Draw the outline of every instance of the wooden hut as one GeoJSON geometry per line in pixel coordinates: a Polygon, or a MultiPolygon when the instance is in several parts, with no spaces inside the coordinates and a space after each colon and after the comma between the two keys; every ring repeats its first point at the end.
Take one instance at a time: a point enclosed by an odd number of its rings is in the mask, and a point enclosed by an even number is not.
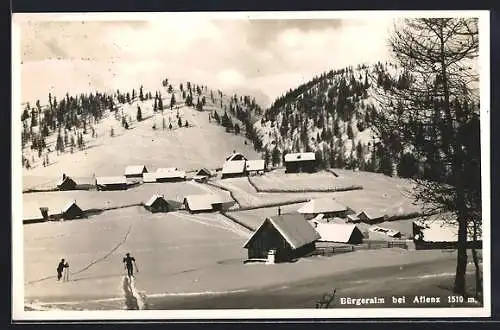
{"type": "Polygon", "coordinates": [[[285,173],[297,173],[302,172],[311,173],[316,171],[317,163],[315,153],[311,152],[304,153],[290,153],[285,155],[284,160],[285,165],[286,169],[285,173]]]}
{"type": "Polygon", "coordinates": [[[147,200],[144,204],[145,209],[153,213],[164,212],[169,212],[173,210],[174,210],[174,208],[170,206],[170,205],[167,200],[165,200],[163,196],[154,194],[148,201],[147,200]]]}
{"type": "Polygon", "coordinates": [[[321,237],[305,219],[301,214],[285,214],[266,218],[260,226],[244,245],[248,252],[248,259],[266,259],[270,253],[274,255],[274,262],[284,262],[299,258],[315,250],[315,242],[321,237]]]}
{"type": "Polygon", "coordinates": [[[83,211],[77,204],[75,200],[74,200],[70,202],[62,209],[61,216],[63,219],[68,220],[80,218],[84,216],[84,212],[83,211]]]}

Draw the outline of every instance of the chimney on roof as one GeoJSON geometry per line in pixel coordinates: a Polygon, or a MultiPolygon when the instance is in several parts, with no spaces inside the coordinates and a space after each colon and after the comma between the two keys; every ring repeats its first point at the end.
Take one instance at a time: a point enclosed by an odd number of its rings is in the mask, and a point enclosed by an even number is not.
{"type": "Polygon", "coordinates": [[[281,209],[282,208],[278,207],[278,215],[281,215],[281,209]]]}
{"type": "Polygon", "coordinates": [[[63,180],[67,177],[66,176],[64,172],[62,176],[63,180]]]}

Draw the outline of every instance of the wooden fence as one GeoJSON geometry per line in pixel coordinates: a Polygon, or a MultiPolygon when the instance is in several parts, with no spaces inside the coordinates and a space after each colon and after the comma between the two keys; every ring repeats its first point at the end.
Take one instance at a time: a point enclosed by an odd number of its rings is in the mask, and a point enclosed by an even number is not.
{"type": "Polygon", "coordinates": [[[352,252],[358,250],[367,250],[389,248],[397,248],[408,249],[408,243],[405,241],[398,241],[365,241],[363,244],[353,245],[348,244],[344,245],[328,246],[324,246],[316,247],[315,251],[309,255],[320,255],[327,256],[341,253],[352,252]]]}

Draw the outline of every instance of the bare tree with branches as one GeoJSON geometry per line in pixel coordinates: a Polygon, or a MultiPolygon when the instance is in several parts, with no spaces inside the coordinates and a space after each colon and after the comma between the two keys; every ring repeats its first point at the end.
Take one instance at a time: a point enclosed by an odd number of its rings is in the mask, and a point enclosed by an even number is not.
{"type": "MultiPolygon", "coordinates": [[[[422,206],[427,213],[454,212],[458,226],[458,249],[454,293],[466,295],[465,280],[467,262],[468,230],[471,224],[477,229],[481,222],[481,197],[479,127],[478,77],[476,68],[479,44],[477,18],[420,18],[397,21],[389,42],[401,73],[398,81],[382,70],[378,72],[378,81],[385,81],[377,93],[381,106],[375,123],[382,141],[397,163],[404,153],[412,153],[422,164],[422,173],[415,178],[414,201],[422,206]]],[[[474,253],[474,260],[478,268],[477,257],[474,253]]]]}

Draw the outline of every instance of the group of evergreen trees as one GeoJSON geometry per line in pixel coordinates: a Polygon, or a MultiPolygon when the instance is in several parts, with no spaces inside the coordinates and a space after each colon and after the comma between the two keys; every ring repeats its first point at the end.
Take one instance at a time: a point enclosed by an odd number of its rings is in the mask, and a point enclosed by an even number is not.
{"type": "MultiPolygon", "coordinates": [[[[209,120],[214,119],[219,124],[226,128],[226,132],[233,132],[238,135],[241,131],[240,122],[245,129],[245,136],[253,143],[254,147],[257,151],[260,151],[262,147],[262,142],[255,130],[254,125],[253,125],[257,117],[262,115],[262,110],[255,100],[249,96],[239,96],[235,94],[229,98],[229,106],[225,105],[221,106],[223,108],[224,112],[221,117],[216,110],[209,116],[209,120]],[[233,124],[232,115],[235,119],[233,124]]],[[[220,104],[222,105],[222,92],[218,91],[221,98],[220,104]]],[[[211,95],[212,102],[215,102],[214,97],[212,92],[211,95]]]]}
{"type": "MultiPolygon", "coordinates": [[[[373,84],[388,91],[392,88],[407,88],[412,78],[408,72],[403,72],[394,77],[389,72],[388,67],[393,64],[380,62],[372,66],[360,65],[355,69],[351,67],[326,72],[320,75],[279,97],[265,112],[260,125],[270,127],[278,133],[277,139],[282,143],[275,142],[268,147],[272,154],[276,148],[284,155],[291,152],[314,151],[320,168],[332,167],[354,169],[384,173],[391,176],[394,169],[394,157],[388,146],[375,140],[364,143],[357,138],[357,134],[376,125],[379,113],[374,105],[370,91],[373,84]]],[[[397,174],[404,177],[411,177],[425,175],[420,167],[415,165],[415,156],[411,153],[406,153],[403,160],[396,165],[397,174]]]]}
{"type": "MultiPolygon", "coordinates": [[[[96,137],[94,125],[100,121],[105,111],[117,111],[116,103],[130,103],[137,99],[144,101],[152,98],[151,92],[145,92],[141,86],[138,93],[134,89],[130,92],[123,93],[118,90],[114,93],[103,93],[99,92],[75,94],[70,96],[69,93],[59,100],[49,92],[48,97],[48,104],[43,106],[38,99],[33,107],[29,102],[25,104],[21,117],[23,127],[21,139],[23,148],[29,144],[30,149],[37,151],[38,157],[43,159],[43,164],[48,164],[48,153],[52,151],[47,148],[46,138],[51,134],[57,134],[56,143],[54,150],[58,153],[72,151],[76,148],[82,150],[85,146],[85,135],[92,133],[92,138],[96,137]]],[[[32,167],[34,160],[25,159],[23,162],[26,167],[32,167]]]]}

